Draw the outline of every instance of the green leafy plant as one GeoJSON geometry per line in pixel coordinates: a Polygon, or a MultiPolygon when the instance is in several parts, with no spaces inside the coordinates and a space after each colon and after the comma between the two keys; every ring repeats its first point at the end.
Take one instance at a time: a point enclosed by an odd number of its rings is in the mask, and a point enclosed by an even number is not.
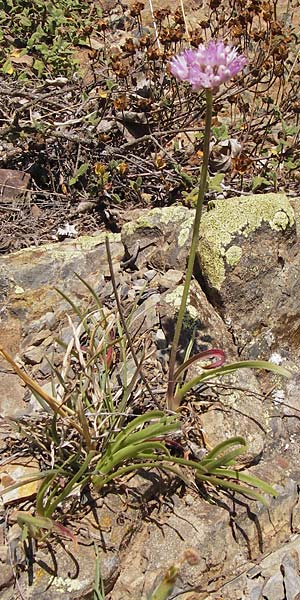
{"type": "MultiPolygon", "coordinates": [[[[66,349],[62,372],[52,368],[57,383],[51,396],[22,370],[4,349],[0,349],[0,353],[11,365],[47,412],[42,436],[38,436],[32,428],[23,423],[20,430],[39,448],[46,465],[51,454],[52,468],[46,468],[6,489],[4,494],[17,486],[36,479],[41,481],[36,500],[36,517],[19,514],[19,521],[26,529],[26,534],[37,536],[39,531],[59,531],[55,515],[64,514],[64,505],[76,493],[80,496],[87,487],[98,491],[102,490],[112,482],[138,469],[158,469],[172,472],[188,485],[194,480],[209,486],[235,491],[264,502],[265,498],[261,493],[277,495],[272,487],[254,476],[242,472],[233,466],[235,459],[246,451],[247,446],[242,437],[231,438],[218,445],[201,460],[192,460],[172,454],[172,442],[182,435],[180,416],[175,414],[167,415],[161,410],[150,410],[136,417],[130,408],[130,401],[142,374],[144,352],[138,356],[128,333],[128,322],[114,311],[108,311],[101,304],[94,290],[86,283],[95,303],[83,312],[69,299],[79,321],[76,327],[70,320],[73,336],[66,349]],[[128,380],[127,365],[130,355],[135,357],[136,370],[128,380]],[[117,382],[121,376],[122,388],[117,382]],[[69,374],[72,366],[72,377],[70,381],[69,374]]],[[[197,378],[198,382],[241,367],[240,363],[205,372],[197,378]]],[[[175,372],[175,379],[180,381],[180,376],[197,357],[187,358],[185,364],[175,372]]],[[[186,391],[186,385],[194,385],[193,381],[176,390],[179,400],[186,391]]]]}
{"type": "Polygon", "coordinates": [[[103,579],[101,575],[101,566],[100,555],[97,547],[95,543],[94,545],[95,549],[95,574],[94,583],[93,596],[93,600],[105,600],[105,593],[103,579]]]}
{"type": "Polygon", "coordinates": [[[101,16],[103,10],[87,2],[61,0],[57,3],[49,1],[37,0],[30,2],[26,0],[3,0],[0,4],[0,19],[2,43],[0,47],[0,54],[5,62],[2,66],[2,72],[11,75],[16,74],[25,77],[24,65],[31,69],[39,77],[54,75],[70,75],[78,69],[78,63],[75,57],[74,46],[85,42],[93,29],[96,19],[101,16]],[[18,68],[20,64],[24,69],[18,68]],[[26,55],[27,60],[23,60],[26,55]],[[13,60],[17,57],[18,61],[13,60]]]}
{"type": "Polygon", "coordinates": [[[70,186],[75,185],[78,181],[88,170],[90,165],[88,164],[90,163],[84,163],[80,165],[74,174],[69,180],[69,184],[70,186]]]}

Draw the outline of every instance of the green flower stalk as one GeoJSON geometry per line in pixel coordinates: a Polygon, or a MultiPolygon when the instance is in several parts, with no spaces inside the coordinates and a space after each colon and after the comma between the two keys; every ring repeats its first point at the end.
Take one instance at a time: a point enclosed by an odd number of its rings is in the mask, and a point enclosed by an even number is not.
{"type": "Polygon", "coordinates": [[[192,238],[183,292],[175,329],[170,356],[167,395],[167,401],[168,409],[175,411],[178,407],[178,401],[174,398],[176,357],[182,325],[187,303],[194,266],[195,258],[199,241],[199,231],[207,179],[213,103],[213,94],[221,84],[227,81],[245,66],[247,61],[243,55],[239,55],[236,48],[227,46],[221,41],[210,41],[206,47],[203,43],[195,50],[186,50],[181,54],[171,60],[170,67],[172,75],[181,81],[189,82],[195,91],[205,89],[206,95],[206,107],[203,157],[192,238]]]}

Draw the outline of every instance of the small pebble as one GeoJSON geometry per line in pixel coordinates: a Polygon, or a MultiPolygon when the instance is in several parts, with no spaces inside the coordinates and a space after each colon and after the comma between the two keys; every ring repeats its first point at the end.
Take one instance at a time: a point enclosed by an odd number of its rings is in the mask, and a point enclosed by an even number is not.
{"type": "Polygon", "coordinates": [[[155,336],[155,341],[158,349],[161,350],[166,349],[167,345],[166,338],[164,333],[162,329],[158,329],[155,336]]]}
{"type": "Polygon", "coordinates": [[[156,271],[152,269],[153,270],[149,270],[144,273],[144,277],[149,281],[150,281],[155,277],[156,273],[156,271]]]}

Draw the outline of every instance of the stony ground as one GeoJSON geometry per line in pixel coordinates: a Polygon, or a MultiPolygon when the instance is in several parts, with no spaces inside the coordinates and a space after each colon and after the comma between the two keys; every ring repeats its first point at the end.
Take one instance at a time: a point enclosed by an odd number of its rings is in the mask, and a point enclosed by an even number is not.
{"type": "MultiPolygon", "coordinates": [[[[15,494],[13,502],[1,507],[0,552],[0,589],[4,600],[43,600],[93,598],[95,544],[102,549],[101,570],[111,600],[139,600],[148,593],[170,564],[191,545],[198,550],[198,565],[184,565],[172,597],[187,600],[300,600],[299,433],[299,291],[298,192],[299,172],[297,52],[289,37],[291,26],[297,39],[298,3],[277,2],[278,23],[284,23],[284,32],[267,26],[275,52],[269,106],[276,100],[282,113],[267,109],[268,85],[259,90],[252,69],[242,85],[235,84],[218,97],[207,201],[214,200],[204,218],[208,227],[224,218],[217,242],[202,234],[202,275],[192,292],[191,317],[197,313],[196,350],[222,346],[229,361],[238,358],[270,358],[290,367],[295,377],[287,384],[248,373],[198,391],[198,397],[191,396],[184,420],[187,451],[196,456],[229,435],[244,434],[250,442],[246,463],[255,473],[276,485],[280,495],[268,508],[228,495],[213,498],[215,505],[205,502],[193,488],[185,490],[155,473],[152,479],[142,474],[111,493],[97,499],[93,514],[87,509],[66,521],[77,537],[78,546],[66,537],[62,545],[57,538],[22,551],[19,526],[14,522],[15,508],[32,511],[35,488],[15,494]],[[270,207],[270,198],[262,192],[286,191],[292,203],[279,193],[279,208],[272,204],[262,228],[259,218],[252,219],[254,205],[270,207]],[[229,207],[229,213],[222,212],[222,201],[237,195],[229,207]],[[278,69],[284,62],[288,81],[285,88],[278,69]],[[228,247],[219,243],[225,230],[232,237],[228,247]],[[235,202],[237,219],[233,222],[230,211],[235,202]],[[248,207],[251,218],[241,224],[248,207]],[[252,200],[252,190],[262,195],[252,200]],[[207,257],[214,256],[214,270],[207,257]]],[[[139,297],[134,324],[155,354],[145,367],[159,406],[164,405],[162,394],[177,288],[182,282],[187,249],[178,243],[178,231],[186,235],[192,218],[183,216],[193,205],[201,152],[203,105],[186,91],[175,91],[167,74],[162,80],[160,70],[178,46],[168,46],[159,66],[137,53],[136,82],[119,77],[118,51],[126,67],[132,64],[128,36],[136,43],[152,24],[150,4],[146,3],[142,24],[119,1],[101,3],[111,27],[104,41],[116,50],[113,93],[106,85],[107,73],[103,74],[103,33],[94,32],[88,45],[75,50],[82,65],[89,64],[82,82],[54,78],[42,84],[36,77],[24,83],[3,75],[2,94],[5,106],[1,107],[0,234],[0,282],[1,320],[0,345],[9,350],[49,393],[51,388],[49,359],[59,367],[63,357],[55,338],[70,342],[71,330],[65,314],[70,311],[53,287],[61,287],[80,303],[88,301],[85,287],[74,277],[74,270],[96,288],[105,304],[112,307],[113,297],[102,232],[112,230],[111,248],[119,292],[126,310],[139,297]],[[134,232],[127,222],[143,220],[154,205],[158,210],[148,231],[134,232]],[[164,229],[161,208],[176,204],[169,228],[164,229]]],[[[6,363],[1,361],[0,439],[1,485],[41,465],[37,451],[24,466],[27,445],[11,425],[10,418],[27,425],[34,422],[37,437],[42,436],[45,420],[35,400],[6,363]]],[[[191,2],[185,7],[190,31],[213,10],[212,3],[191,2]]],[[[234,43],[243,44],[265,21],[261,18],[241,34],[232,23],[227,31],[234,43]]],[[[15,56],[14,69],[31,68],[27,57],[15,56]]],[[[166,2],[153,5],[155,10],[169,8],[166,2]]],[[[144,389],[146,407],[153,407],[144,389]]],[[[165,28],[174,22],[166,15],[165,28]]],[[[265,72],[266,82],[270,74],[270,64],[265,72]]],[[[134,406],[140,407],[140,393],[134,406]]]]}
{"type": "MultiPolygon", "coordinates": [[[[243,335],[252,331],[251,357],[275,358],[294,371],[294,379],[285,383],[264,377],[259,384],[253,372],[248,372],[202,390],[190,399],[184,419],[189,451],[198,454],[205,446],[212,447],[226,435],[244,434],[250,443],[246,463],[259,462],[250,470],[276,485],[279,495],[267,509],[254,503],[228,496],[214,497],[215,505],[205,502],[194,489],[187,489],[184,495],[180,486],[154,474],[150,479],[143,474],[126,482],[126,494],[109,493],[96,499],[95,513],[86,510],[66,521],[77,538],[78,548],[66,537],[65,550],[53,539],[53,550],[57,558],[56,569],[43,542],[35,550],[32,585],[28,588],[27,570],[20,574],[18,584],[24,597],[57,599],[63,592],[65,598],[90,597],[94,576],[94,540],[101,546],[99,536],[104,536],[106,550],[102,558],[102,572],[111,600],[137,600],[152,587],[165,568],[167,555],[170,563],[192,545],[199,555],[199,564],[183,568],[174,593],[198,600],[211,596],[252,600],[261,596],[271,600],[296,599],[290,591],[298,582],[297,558],[299,523],[299,446],[297,341],[286,328],[284,318],[293,316],[295,332],[299,318],[291,291],[297,277],[297,242],[294,214],[284,195],[262,197],[264,204],[257,203],[258,211],[267,210],[271,226],[262,228],[258,221],[250,237],[237,235],[241,216],[247,207],[250,222],[259,197],[240,199],[235,233],[229,212],[223,226],[232,232],[232,244],[239,243],[244,257],[234,268],[225,262],[225,279],[219,290],[229,313],[221,318],[198,284],[194,285],[191,302],[191,316],[197,314],[197,348],[222,347],[230,361],[239,354],[248,357],[243,335]],[[287,214],[286,230],[273,229],[274,221],[280,212],[287,214]],[[248,326],[240,327],[241,314],[236,321],[233,313],[243,302],[248,326]],[[231,292],[237,280],[243,298],[235,308],[231,292]],[[49,580],[42,564],[47,564],[54,577],[54,585],[45,593],[49,580]],[[259,265],[259,274],[254,282],[244,275],[259,265]],[[272,309],[272,303],[279,304],[284,297],[281,316],[272,309]],[[73,590],[74,562],[81,566],[73,590]],[[270,254],[255,252],[267,242],[270,254]],[[259,333],[256,325],[264,318],[264,326],[259,333]],[[279,248],[286,265],[278,263],[279,248]],[[256,301],[261,292],[265,305],[256,301]],[[274,595],[283,588],[286,596],[274,595]]],[[[62,286],[74,301],[87,302],[87,295],[81,282],[73,277],[74,266],[99,293],[104,303],[111,306],[112,294],[103,239],[101,235],[26,250],[3,257],[0,262],[3,293],[1,343],[20,360],[46,390],[50,389],[48,356],[55,365],[61,362],[61,352],[54,339],[59,336],[68,344],[72,332],[65,318],[67,304],[53,288],[62,286]]],[[[181,206],[136,216],[135,224],[124,225],[121,238],[118,233],[111,237],[111,251],[120,294],[125,308],[145,289],[133,321],[139,335],[161,350],[145,370],[159,404],[164,401],[160,393],[164,381],[164,365],[176,288],[183,278],[182,266],[188,247],[181,244],[183,231],[187,236],[191,226],[191,212],[181,206]],[[133,263],[126,263],[125,247],[130,254],[139,238],[140,250],[133,263]]],[[[37,466],[36,461],[24,465],[23,453],[26,449],[17,433],[9,429],[7,418],[13,418],[27,427],[35,421],[35,435],[43,435],[43,417],[33,396],[25,393],[24,387],[6,363],[2,363],[1,449],[6,477],[13,478],[37,466]]],[[[12,600],[16,596],[10,585],[25,556],[19,551],[2,571],[3,599],[12,600]]],[[[20,531],[13,521],[13,506],[3,511],[3,530],[17,549],[20,531]]],[[[28,510],[33,504],[23,488],[18,494],[18,508],[28,510]]],[[[202,244],[210,243],[209,230],[204,223],[202,244]]],[[[206,218],[218,216],[221,206],[216,206],[206,218]]],[[[208,262],[206,294],[209,290],[211,276],[208,262]]],[[[211,252],[220,251],[218,240],[211,252]]],[[[6,556],[7,546],[3,542],[2,553],[6,556]]],[[[204,256],[201,270],[206,272],[204,256]]]]}

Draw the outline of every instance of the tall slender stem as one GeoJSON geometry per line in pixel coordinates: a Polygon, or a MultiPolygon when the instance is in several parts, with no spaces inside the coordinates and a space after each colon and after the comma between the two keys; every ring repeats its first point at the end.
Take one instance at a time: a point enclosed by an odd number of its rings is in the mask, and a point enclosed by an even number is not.
{"type": "Polygon", "coordinates": [[[203,159],[200,177],[196,211],[193,229],[192,239],[189,256],[184,287],[175,329],[170,356],[167,395],[167,401],[168,409],[172,410],[176,410],[177,406],[177,402],[174,397],[174,392],[175,382],[174,378],[177,350],[187,303],[194,266],[195,258],[199,241],[199,231],[206,186],[208,166],[212,115],[212,109],[213,103],[212,92],[209,88],[206,92],[206,104],[205,127],[203,153],[203,159]]]}

